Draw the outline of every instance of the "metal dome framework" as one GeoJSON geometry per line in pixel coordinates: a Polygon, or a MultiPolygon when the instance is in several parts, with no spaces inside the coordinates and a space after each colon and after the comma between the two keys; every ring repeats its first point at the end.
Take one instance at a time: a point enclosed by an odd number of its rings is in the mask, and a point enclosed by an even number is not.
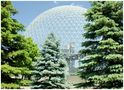
{"type": "Polygon", "coordinates": [[[42,13],[33,20],[26,29],[25,35],[28,37],[32,37],[35,43],[36,42],[38,44],[39,48],[41,48],[46,38],[49,33],[54,33],[56,36],[60,41],[61,47],[62,49],[69,48],[68,44],[73,43],[73,45],[75,49],[76,53],[81,47],[81,43],[83,38],[82,39],[83,27],[84,23],[85,25],[85,20],[83,15],[86,11],[86,9],[78,6],[71,6],[67,5],[65,6],[61,6],[55,7],[46,11],[42,13]]]}
{"type": "Polygon", "coordinates": [[[86,9],[78,6],[71,6],[68,5],[64,6],[59,6],[48,10],[42,13],[33,20],[26,29],[25,36],[30,37],[32,38],[34,42],[38,44],[39,48],[42,49],[42,45],[44,44],[45,40],[49,33],[54,33],[56,37],[60,40],[61,49],[68,63],[69,67],[69,72],[71,73],[75,73],[77,71],[77,67],[81,65],[80,64],[78,61],[82,56],[80,56],[79,57],[78,52],[81,48],[81,43],[84,39],[85,40],[82,36],[83,32],[84,34],[83,27],[83,26],[86,22],[83,15],[86,11],[86,9]]]}

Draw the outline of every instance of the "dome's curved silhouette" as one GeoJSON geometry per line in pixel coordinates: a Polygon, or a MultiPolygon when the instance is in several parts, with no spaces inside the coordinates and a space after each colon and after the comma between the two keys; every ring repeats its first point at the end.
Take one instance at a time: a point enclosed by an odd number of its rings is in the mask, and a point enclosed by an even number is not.
{"type": "Polygon", "coordinates": [[[43,44],[48,34],[49,33],[53,32],[61,42],[61,48],[68,48],[68,45],[72,42],[75,48],[76,52],[80,49],[82,40],[83,26],[85,22],[83,14],[86,12],[86,9],[78,6],[74,6],[66,5],[64,6],[59,6],[48,10],[42,13],[34,19],[32,23],[27,27],[27,31],[25,33],[26,36],[31,37],[33,38],[34,42],[36,42],[40,48],[43,44]]]}

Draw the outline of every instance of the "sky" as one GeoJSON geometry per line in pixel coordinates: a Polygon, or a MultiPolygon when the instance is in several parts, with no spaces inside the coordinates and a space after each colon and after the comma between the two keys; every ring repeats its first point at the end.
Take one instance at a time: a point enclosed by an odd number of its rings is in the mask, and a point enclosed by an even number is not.
{"type": "Polygon", "coordinates": [[[12,17],[18,20],[20,22],[26,27],[30,24],[33,20],[34,19],[40,14],[45,11],[49,9],[57,6],[70,5],[79,6],[83,7],[87,9],[90,7],[90,3],[86,1],[12,1],[13,4],[16,9],[17,9],[18,13],[12,17]]]}

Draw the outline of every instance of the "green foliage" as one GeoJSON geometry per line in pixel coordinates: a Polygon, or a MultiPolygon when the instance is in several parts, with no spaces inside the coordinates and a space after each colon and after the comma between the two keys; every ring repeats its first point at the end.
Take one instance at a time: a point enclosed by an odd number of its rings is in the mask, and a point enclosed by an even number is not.
{"type": "MultiPolygon", "coordinates": [[[[5,89],[5,87],[9,89],[9,86],[11,89],[14,85],[10,83],[14,83],[17,84],[18,78],[15,77],[18,76],[23,76],[30,77],[32,66],[32,61],[35,61],[35,56],[38,56],[38,48],[36,44],[34,44],[31,38],[26,38],[22,35],[18,33],[18,32],[22,31],[20,32],[24,31],[24,26],[15,19],[12,18],[13,15],[17,13],[16,9],[15,9],[10,1],[2,1],[1,4],[1,81],[2,83],[6,83],[8,84],[8,88],[7,85],[3,84],[5,89]],[[12,87],[10,86],[11,84],[12,86],[12,87]],[[16,78],[13,78],[14,77],[16,78]]],[[[15,88],[19,86],[20,85],[15,85],[14,89],[15,88]]]]}
{"type": "Polygon", "coordinates": [[[20,89],[20,86],[18,84],[10,83],[9,84],[5,83],[1,83],[1,88],[4,89],[20,89]]]}
{"type": "MultiPolygon", "coordinates": [[[[122,74],[123,70],[123,28],[123,11],[122,9],[123,5],[121,1],[93,1],[95,2],[91,2],[92,6],[86,13],[85,15],[86,19],[89,22],[85,25],[84,29],[85,29],[84,37],[86,38],[86,42],[82,42],[82,47],[86,48],[80,51],[80,53],[84,55],[84,58],[79,61],[82,63],[82,64],[79,69],[80,69],[80,76],[88,82],[85,83],[88,83],[95,88],[119,88],[123,86],[123,78],[122,74]]],[[[85,84],[83,85],[87,85],[87,86],[89,85],[85,84]]]]}
{"type": "Polygon", "coordinates": [[[67,74],[66,69],[67,65],[66,61],[62,58],[59,47],[59,41],[55,38],[54,34],[51,33],[47,38],[43,46],[43,48],[41,52],[41,57],[37,58],[38,59],[36,63],[35,64],[33,74],[34,82],[32,84],[32,88],[39,89],[37,88],[48,89],[62,89],[67,88],[66,83],[66,72],[67,74]]]}
{"type": "Polygon", "coordinates": [[[123,76],[122,74],[110,74],[108,75],[99,75],[101,76],[96,75],[92,77],[89,77],[89,79],[92,83],[93,81],[96,87],[98,85],[99,88],[103,87],[110,88],[112,87],[110,86],[115,86],[113,88],[117,87],[116,88],[122,87],[123,83],[123,78],[122,80],[123,76]]]}
{"type": "Polygon", "coordinates": [[[21,80],[19,84],[22,86],[27,86],[31,84],[33,82],[30,80],[21,80]]]}
{"type": "Polygon", "coordinates": [[[31,72],[29,69],[30,68],[22,67],[13,67],[9,65],[5,64],[3,65],[1,65],[2,73],[8,74],[8,75],[12,76],[20,74],[22,74],[26,75],[27,74],[28,75],[29,74],[30,76],[31,72]]]}

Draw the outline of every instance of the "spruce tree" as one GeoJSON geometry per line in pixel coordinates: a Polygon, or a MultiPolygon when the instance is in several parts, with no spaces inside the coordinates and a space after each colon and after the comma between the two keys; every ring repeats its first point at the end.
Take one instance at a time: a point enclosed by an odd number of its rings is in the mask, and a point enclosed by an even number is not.
{"type": "Polygon", "coordinates": [[[33,75],[34,81],[32,85],[32,88],[39,89],[37,88],[46,89],[62,89],[66,88],[66,80],[65,82],[66,76],[66,69],[67,65],[65,60],[62,58],[59,46],[59,41],[55,38],[54,34],[50,33],[52,34],[49,34],[42,48],[41,55],[41,57],[39,57],[37,62],[36,63],[34,67],[35,67],[34,72],[33,70],[33,75]]]}
{"type": "Polygon", "coordinates": [[[22,82],[26,83],[25,82],[21,80],[26,79],[30,78],[30,77],[32,66],[31,67],[32,61],[36,60],[35,59],[35,55],[36,57],[38,54],[38,49],[37,45],[33,43],[32,39],[28,38],[26,38],[17,32],[22,31],[24,31],[24,26],[15,19],[12,18],[13,15],[17,13],[16,9],[13,7],[11,2],[9,1],[2,1],[1,4],[1,79],[2,85],[1,83],[1,88],[9,88],[7,89],[14,88],[20,88],[20,86],[24,84],[22,82]]]}
{"type": "Polygon", "coordinates": [[[84,30],[85,28],[85,32],[83,35],[86,39],[86,41],[82,42],[82,47],[85,47],[80,52],[83,56],[84,54],[84,58],[79,61],[82,63],[82,64],[79,70],[80,70],[80,74],[82,78],[86,80],[87,81],[83,84],[87,86],[90,85],[96,88],[119,88],[123,86],[123,43],[123,2],[119,1],[93,1],[95,2],[91,2],[91,7],[85,14],[86,19],[88,23],[85,25],[84,30]]]}

